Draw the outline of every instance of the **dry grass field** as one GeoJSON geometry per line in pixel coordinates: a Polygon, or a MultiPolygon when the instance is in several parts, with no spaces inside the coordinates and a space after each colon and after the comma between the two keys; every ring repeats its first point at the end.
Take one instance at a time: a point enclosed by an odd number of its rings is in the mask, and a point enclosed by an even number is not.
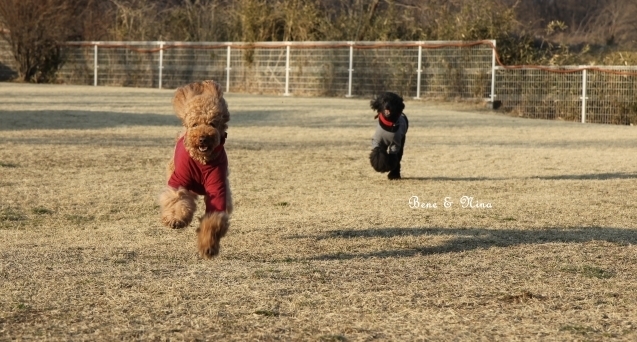
{"type": "Polygon", "coordinates": [[[231,112],[227,146],[236,209],[218,258],[203,261],[196,254],[194,224],[183,230],[171,230],[160,225],[156,197],[165,184],[165,168],[181,126],[171,109],[172,90],[0,83],[0,340],[59,340],[408,341],[637,340],[637,129],[632,127],[521,119],[466,106],[409,101],[405,110],[410,120],[401,181],[390,181],[372,170],[367,158],[375,123],[368,99],[306,98],[226,94],[231,112]],[[428,208],[409,208],[412,196],[428,208]],[[472,207],[463,206],[462,196],[473,197],[472,207]]]}

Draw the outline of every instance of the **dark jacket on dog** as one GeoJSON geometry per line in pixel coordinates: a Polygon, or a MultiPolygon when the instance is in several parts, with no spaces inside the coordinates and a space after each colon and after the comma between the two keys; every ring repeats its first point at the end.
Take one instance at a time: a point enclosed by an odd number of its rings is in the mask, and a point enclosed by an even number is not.
{"type": "Polygon", "coordinates": [[[403,114],[401,114],[397,121],[394,123],[386,119],[381,115],[378,116],[378,124],[374,135],[372,138],[372,149],[378,147],[383,146],[388,147],[387,153],[392,154],[397,154],[403,150],[404,138],[407,132],[408,126],[408,122],[407,117],[403,114]]]}
{"type": "Polygon", "coordinates": [[[175,149],[174,161],[175,169],[167,184],[174,188],[183,187],[199,195],[204,195],[204,199],[206,206],[206,212],[226,210],[226,181],[228,169],[228,159],[224,148],[223,143],[216,148],[220,149],[218,156],[213,160],[206,164],[202,164],[191,157],[185,147],[183,142],[184,138],[182,136],[177,142],[175,149]]]}
{"type": "Polygon", "coordinates": [[[400,166],[409,123],[407,117],[401,113],[395,123],[389,120],[382,115],[378,115],[378,125],[372,140],[372,151],[370,154],[370,162],[375,171],[383,173],[389,172],[388,178],[395,179],[400,178],[400,166]]]}
{"type": "Polygon", "coordinates": [[[400,179],[401,162],[409,123],[403,112],[405,106],[402,97],[392,92],[384,92],[379,94],[370,102],[370,106],[377,114],[378,124],[374,135],[372,138],[372,151],[370,154],[370,161],[373,168],[378,172],[389,172],[388,179],[400,179]]]}

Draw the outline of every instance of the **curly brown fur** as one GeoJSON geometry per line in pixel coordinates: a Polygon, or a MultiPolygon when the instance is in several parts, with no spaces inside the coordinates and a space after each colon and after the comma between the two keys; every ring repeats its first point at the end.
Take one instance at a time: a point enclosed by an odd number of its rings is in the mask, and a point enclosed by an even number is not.
{"type": "Polygon", "coordinates": [[[220,85],[212,80],[192,83],[177,89],[173,101],[173,105],[176,115],[180,118],[185,129],[184,136],[184,144],[192,158],[204,164],[217,157],[218,153],[213,150],[221,143],[221,137],[225,134],[230,116],[226,102],[220,85]]]}
{"type": "MultiPolygon", "coordinates": [[[[214,160],[223,149],[215,151],[225,137],[228,122],[230,118],[227,104],[223,96],[223,92],[219,84],[213,81],[201,81],[186,85],[177,89],[172,101],[175,113],[181,120],[184,128],[183,133],[178,137],[177,141],[183,137],[183,144],[191,158],[202,164],[206,164],[210,161],[214,160]]],[[[227,232],[229,225],[229,215],[233,209],[232,197],[229,181],[226,175],[226,210],[206,212],[200,220],[200,225],[197,231],[199,252],[204,257],[209,258],[219,254],[219,241],[227,232]]],[[[196,207],[196,202],[198,195],[184,188],[175,189],[169,186],[158,196],[161,209],[161,216],[163,224],[172,228],[182,228],[187,226],[191,223],[196,207]]],[[[169,184],[175,170],[174,153],[167,166],[167,175],[169,184]]]]}
{"type": "Polygon", "coordinates": [[[220,240],[227,233],[229,226],[229,218],[227,213],[223,212],[214,212],[212,213],[208,213],[200,219],[200,226],[197,230],[198,249],[201,256],[205,258],[210,258],[218,255],[220,247],[220,240]]]}
{"type": "Polygon", "coordinates": [[[183,228],[187,226],[191,223],[196,207],[196,195],[184,188],[175,189],[168,187],[160,194],[159,199],[161,218],[163,224],[171,228],[183,228]]]}

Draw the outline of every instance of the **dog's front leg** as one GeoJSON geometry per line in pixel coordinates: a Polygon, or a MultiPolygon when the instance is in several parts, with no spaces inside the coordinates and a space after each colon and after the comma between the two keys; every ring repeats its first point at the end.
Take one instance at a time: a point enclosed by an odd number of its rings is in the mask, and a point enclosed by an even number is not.
{"type": "Polygon", "coordinates": [[[205,258],[210,258],[216,256],[219,252],[221,238],[227,233],[229,226],[229,215],[224,211],[220,211],[218,212],[210,212],[205,214],[200,220],[200,226],[197,230],[198,247],[200,255],[205,258]]]}
{"type": "Polygon", "coordinates": [[[159,196],[159,200],[162,223],[171,228],[183,228],[187,226],[191,223],[194,214],[196,210],[196,201],[197,195],[182,187],[176,189],[168,186],[159,196]]]}

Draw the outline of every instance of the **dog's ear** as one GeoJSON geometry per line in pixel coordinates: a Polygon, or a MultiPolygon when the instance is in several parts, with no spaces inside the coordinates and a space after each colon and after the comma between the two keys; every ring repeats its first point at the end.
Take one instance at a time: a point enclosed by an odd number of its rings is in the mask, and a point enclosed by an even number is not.
{"type": "Polygon", "coordinates": [[[223,96],[223,91],[220,85],[216,82],[212,80],[205,80],[200,83],[201,87],[201,90],[202,94],[209,94],[214,97],[222,98],[223,96]]]}
{"type": "Polygon", "coordinates": [[[227,109],[227,104],[223,98],[223,91],[220,84],[212,80],[208,80],[201,82],[203,89],[203,93],[215,97],[219,99],[222,104],[223,102],[222,108],[225,108],[222,113],[222,120],[224,127],[224,132],[227,128],[227,123],[230,119],[230,115],[227,109]]]}
{"type": "MultiPolygon", "coordinates": [[[[177,88],[172,101],[173,107],[177,116],[183,120],[184,118],[188,101],[193,98],[201,95],[207,97],[222,99],[223,97],[223,91],[220,85],[216,82],[212,80],[205,80],[207,81],[196,82],[177,88]]],[[[229,119],[229,114],[224,113],[224,118],[228,116],[226,123],[229,119]]]]}
{"type": "Polygon", "coordinates": [[[175,94],[172,100],[173,107],[176,115],[183,120],[185,115],[186,104],[193,95],[193,84],[190,84],[183,86],[176,89],[175,94]]]}

